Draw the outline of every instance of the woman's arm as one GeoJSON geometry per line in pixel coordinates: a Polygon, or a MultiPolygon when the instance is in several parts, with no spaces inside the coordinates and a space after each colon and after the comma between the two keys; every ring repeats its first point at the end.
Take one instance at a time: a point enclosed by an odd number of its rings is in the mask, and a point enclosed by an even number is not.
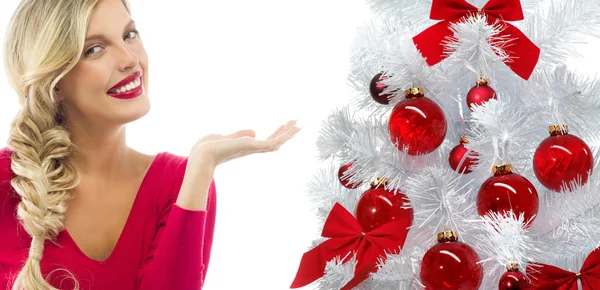
{"type": "Polygon", "coordinates": [[[155,239],[152,243],[150,252],[144,262],[139,274],[136,289],[143,290],[174,289],[189,290],[198,290],[202,289],[212,246],[212,240],[216,206],[216,187],[211,173],[205,170],[203,176],[189,169],[189,162],[184,175],[181,169],[176,170],[178,177],[171,191],[173,197],[177,196],[177,202],[171,201],[162,212],[155,239]]]}
{"type": "Polygon", "coordinates": [[[197,166],[193,164],[188,163],[182,185],[176,203],[180,208],[191,210],[206,210],[209,185],[213,179],[215,169],[208,165],[197,166]]]}
{"type": "Polygon", "coordinates": [[[202,288],[205,274],[205,265],[204,260],[211,248],[204,244],[205,236],[212,233],[205,232],[207,217],[214,213],[212,197],[214,194],[213,174],[217,166],[230,160],[254,153],[276,151],[282,145],[296,134],[300,129],[295,127],[296,121],[291,121],[280,127],[267,140],[256,140],[254,130],[244,130],[228,135],[213,134],[200,139],[193,147],[187,161],[186,168],[176,202],[169,208],[168,219],[164,228],[163,238],[158,240],[159,244],[147,270],[142,273],[143,276],[139,290],[161,290],[165,289],[190,290],[198,290],[202,288]]]}

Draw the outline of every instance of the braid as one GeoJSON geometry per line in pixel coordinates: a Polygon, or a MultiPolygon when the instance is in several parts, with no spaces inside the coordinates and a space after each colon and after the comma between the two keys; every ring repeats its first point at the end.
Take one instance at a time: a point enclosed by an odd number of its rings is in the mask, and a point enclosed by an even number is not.
{"type": "MultiPolygon", "coordinates": [[[[32,238],[28,257],[23,268],[16,278],[12,290],[31,289],[55,289],[44,278],[41,272],[40,263],[43,257],[44,244],[46,239],[56,244],[56,237],[64,228],[64,215],[67,209],[66,202],[70,197],[70,190],[76,186],[78,182],[77,172],[67,159],[73,147],[68,132],[65,127],[55,123],[56,117],[49,120],[35,120],[33,116],[57,116],[47,112],[58,111],[51,107],[36,108],[46,112],[42,114],[30,114],[27,108],[19,113],[12,125],[8,147],[13,153],[11,167],[16,176],[11,181],[12,186],[21,198],[17,211],[17,217],[26,231],[32,238]]],[[[71,273],[78,290],[77,281],[71,273]]]]}

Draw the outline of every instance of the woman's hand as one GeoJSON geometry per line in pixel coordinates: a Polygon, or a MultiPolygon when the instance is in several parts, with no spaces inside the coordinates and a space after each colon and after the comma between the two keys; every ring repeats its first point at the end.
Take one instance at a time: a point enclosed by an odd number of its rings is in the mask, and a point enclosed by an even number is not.
{"type": "Polygon", "coordinates": [[[282,145],[294,136],[301,129],[296,126],[296,121],[293,120],[284,125],[280,126],[271,136],[264,140],[259,140],[255,139],[255,132],[252,130],[241,130],[229,135],[212,134],[204,137],[197,141],[190,153],[189,162],[200,168],[214,169],[219,165],[228,161],[255,153],[270,152],[278,150],[282,145]]]}
{"type": "Polygon", "coordinates": [[[254,130],[242,130],[228,135],[212,134],[204,137],[197,141],[189,154],[185,175],[176,204],[183,208],[194,210],[205,210],[208,188],[212,180],[215,168],[219,165],[233,159],[249,155],[255,153],[270,152],[278,150],[282,145],[294,136],[301,129],[296,126],[296,121],[290,121],[286,124],[281,126],[270,136],[264,140],[256,140],[254,130]]]}

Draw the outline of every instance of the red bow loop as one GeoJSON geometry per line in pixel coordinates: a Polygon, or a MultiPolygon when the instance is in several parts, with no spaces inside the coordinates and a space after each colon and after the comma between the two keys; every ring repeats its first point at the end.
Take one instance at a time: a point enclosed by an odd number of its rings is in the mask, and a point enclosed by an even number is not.
{"type": "Polygon", "coordinates": [[[531,290],[578,290],[577,280],[580,278],[583,290],[590,290],[597,289],[600,285],[600,248],[595,248],[588,256],[584,262],[580,272],[576,273],[570,272],[554,266],[543,264],[535,264],[527,268],[527,274],[531,279],[531,290]]]}
{"type": "MultiPolygon", "coordinates": [[[[429,19],[436,20],[442,20],[413,37],[414,44],[425,58],[428,65],[433,66],[447,58],[448,54],[445,50],[445,43],[454,36],[450,28],[452,24],[457,23],[465,18],[474,14],[481,13],[485,15],[488,25],[493,25],[500,22],[503,28],[498,36],[511,40],[503,49],[507,56],[505,62],[517,75],[526,80],[531,76],[540,56],[540,49],[521,31],[513,25],[504,21],[516,21],[524,19],[523,11],[519,0],[491,0],[480,10],[463,0],[432,0],[432,6],[429,19]]],[[[501,53],[495,50],[496,54],[501,53]]]]}
{"type": "Polygon", "coordinates": [[[350,289],[365,280],[372,271],[376,270],[377,263],[379,258],[385,259],[385,253],[398,253],[406,238],[406,229],[411,225],[405,220],[396,220],[383,225],[369,232],[364,232],[355,217],[337,202],[328,216],[323,228],[322,236],[329,239],[304,254],[302,258],[295,278],[291,285],[291,289],[303,287],[323,277],[327,262],[336,257],[343,257],[342,263],[349,261],[353,254],[356,254],[357,262],[355,269],[354,278],[341,289],[350,289]]]}
{"type": "Polygon", "coordinates": [[[488,16],[506,21],[519,21],[524,19],[524,16],[520,0],[490,0],[480,11],[478,8],[463,0],[432,0],[432,7],[430,13],[430,19],[435,20],[453,20],[473,14],[480,13],[478,12],[484,13],[488,16]]]}

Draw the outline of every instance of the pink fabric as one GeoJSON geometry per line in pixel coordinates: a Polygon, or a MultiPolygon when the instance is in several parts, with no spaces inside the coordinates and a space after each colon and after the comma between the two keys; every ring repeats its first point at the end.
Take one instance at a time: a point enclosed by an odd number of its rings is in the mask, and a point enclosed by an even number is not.
{"type": "MultiPolygon", "coordinates": [[[[98,261],[88,258],[79,248],[66,230],[61,232],[58,237],[58,247],[47,241],[41,263],[42,273],[53,286],[60,289],[73,289],[73,284],[64,271],[56,271],[50,277],[46,276],[55,269],[65,268],[75,274],[82,290],[92,289],[97,290],[115,290],[202,289],[210,259],[215,221],[216,201],[216,190],[214,180],[210,183],[207,211],[185,210],[175,204],[183,179],[188,158],[162,152],[157,155],[142,183],[122,233],[111,255],[104,261],[98,261]]],[[[16,206],[20,199],[10,184],[10,180],[14,175],[10,168],[10,151],[5,148],[0,151],[0,289],[10,289],[14,278],[22,266],[27,255],[31,239],[16,219],[16,206]]]]}

